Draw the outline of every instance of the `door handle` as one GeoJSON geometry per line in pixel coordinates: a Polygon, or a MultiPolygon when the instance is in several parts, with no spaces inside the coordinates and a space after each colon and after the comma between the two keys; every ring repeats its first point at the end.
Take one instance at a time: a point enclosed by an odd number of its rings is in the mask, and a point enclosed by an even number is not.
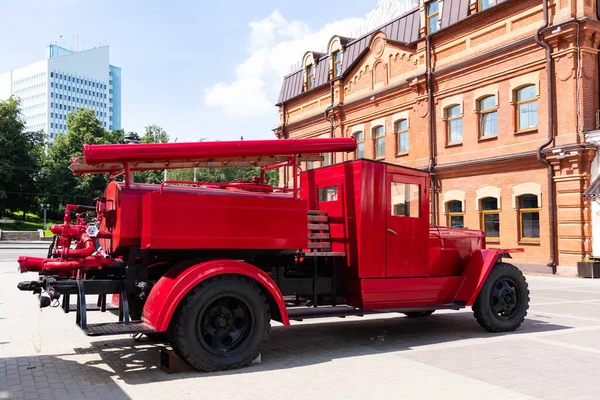
{"type": "Polygon", "coordinates": [[[396,235],[398,235],[396,234],[398,233],[393,230],[388,228],[387,231],[396,235]]]}

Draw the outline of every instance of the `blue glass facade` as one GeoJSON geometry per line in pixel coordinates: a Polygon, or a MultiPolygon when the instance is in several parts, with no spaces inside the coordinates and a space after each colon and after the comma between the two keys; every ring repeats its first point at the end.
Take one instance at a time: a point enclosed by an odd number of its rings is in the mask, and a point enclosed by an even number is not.
{"type": "Polygon", "coordinates": [[[112,110],[112,116],[109,111],[109,130],[116,130],[121,129],[121,68],[110,65],[110,80],[109,78],[110,86],[110,93],[113,97],[109,96],[109,110],[112,110]]]}

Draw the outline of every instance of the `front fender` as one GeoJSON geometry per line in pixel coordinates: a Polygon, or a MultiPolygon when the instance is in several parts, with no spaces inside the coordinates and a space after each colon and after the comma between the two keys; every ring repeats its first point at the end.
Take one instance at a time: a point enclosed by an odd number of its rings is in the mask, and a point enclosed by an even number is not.
{"type": "Polygon", "coordinates": [[[502,253],[502,250],[492,249],[481,249],[474,252],[467,266],[462,273],[462,283],[455,297],[454,302],[466,306],[472,306],[487,278],[490,272],[502,253]]]}
{"type": "Polygon", "coordinates": [[[144,306],[142,317],[144,321],[153,326],[157,332],[165,332],[177,307],[190,290],[205,280],[218,275],[229,274],[234,274],[246,276],[258,282],[270,294],[278,308],[282,323],[286,326],[290,324],[284,300],[278,287],[266,273],[253,265],[241,261],[231,260],[215,260],[196,264],[191,266],[184,264],[176,266],[168,270],[153,287],[144,306]]]}

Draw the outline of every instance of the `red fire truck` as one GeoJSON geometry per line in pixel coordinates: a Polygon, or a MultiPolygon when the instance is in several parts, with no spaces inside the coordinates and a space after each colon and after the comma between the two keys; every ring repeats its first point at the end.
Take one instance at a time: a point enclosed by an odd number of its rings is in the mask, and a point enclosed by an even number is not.
{"type": "Polygon", "coordinates": [[[410,317],[426,317],[436,310],[472,307],[477,322],[489,332],[515,331],[523,322],[528,310],[529,290],[523,274],[514,266],[503,261],[516,249],[488,249],[483,231],[430,226],[430,178],[427,172],[372,160],[358,159],[304,171],[299,168],[300,162],[322,160],[322,153],[355,151],[357,142],[349,138],[148,144],[84,145],[83,156],[73,159],[70,167],[74,174],[109,173],[110,182],[94,206],[66,205],[64,224],[51,227],[55,236],[47,258],[19,257],[20,272],[38,271],[39,279],[20,283],[18,288],[38,294],[41,308],[58,301],[65,312],[75,311],[77,324],[88,335],[143,333],[150,335],[163,334],[179,356],[197,370],[209,371],[244,367],[257,357],[269,334],[272,319],[287,327],[291,320],[397,312],[410,317]],[[221,183],[166,181],[159,185],[135,183],[132,172],[152,169],[216,167],[225,166],[259,166],[262,173],[250,182],[225,182],[221,183]],[[117,299],[119,320],[109,323],[89,323],[87,310],[107,311],[113,303],[106,298],[111,295],[117,299]],[[265,171],[283,167],[290,169],[291,188],[270,186],[265,171]],[[86,303],[86,295],[99,295],[97,304],[86,303]]]}

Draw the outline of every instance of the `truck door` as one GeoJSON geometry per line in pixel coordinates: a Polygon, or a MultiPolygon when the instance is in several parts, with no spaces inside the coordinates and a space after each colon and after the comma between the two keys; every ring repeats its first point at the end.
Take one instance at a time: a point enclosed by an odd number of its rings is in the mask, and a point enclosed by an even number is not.
{"type": "Polygon", "coordinates": [[[387,173],[387,207],[386,246],[387,250],[386,277],[426,276],[428,228],[429,224],[429,215],[425,215],[428,207],[423,207],[423,200],[427,201],[426,188],[427,182],[425,178],[392,173],[387,173]]]}

